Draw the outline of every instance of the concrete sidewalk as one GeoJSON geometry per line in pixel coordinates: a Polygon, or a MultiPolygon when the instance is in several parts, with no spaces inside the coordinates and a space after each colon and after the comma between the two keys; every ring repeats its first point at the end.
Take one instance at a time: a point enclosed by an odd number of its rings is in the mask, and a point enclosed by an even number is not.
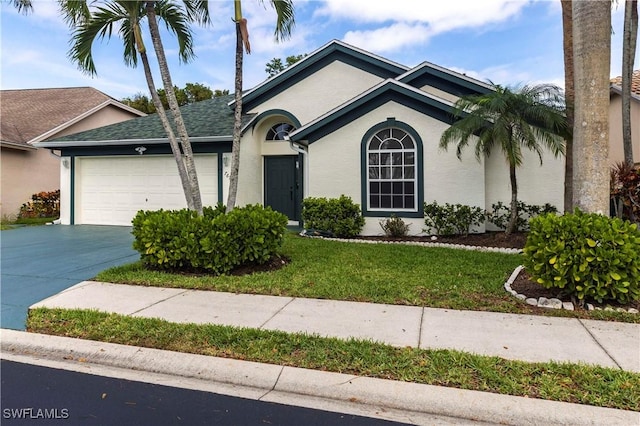
{"type": "Polygon", "coordinates": [[[304,333],[333,337],[365,339],[402,347],[409,346],[427,349],[452,349],[484,355],[531,362],[545,362],[550,361],[580,363],[640,372],[640,325],[635,324],[553,317],[452,310],[393,305],[324,300],[134,286],[86,281],[33,305],[35,307],[91,309],[140,317],[155,317],[178,323],[207,323],[304,333]]]}

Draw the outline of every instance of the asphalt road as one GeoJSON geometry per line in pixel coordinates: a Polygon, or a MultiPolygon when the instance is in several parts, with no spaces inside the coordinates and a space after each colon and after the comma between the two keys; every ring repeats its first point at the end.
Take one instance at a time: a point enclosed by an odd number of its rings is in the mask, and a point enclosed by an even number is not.
{"type": "Polygon", "coordinates": [[[252,400],[199,391],[112,378],[3,360],[1,364],[1,389],[2,425],[44,424],[77,425],[230,425],[236,426],[251,425],[350,425],[385,426],[401,424],[383,420],[252,400]]]}

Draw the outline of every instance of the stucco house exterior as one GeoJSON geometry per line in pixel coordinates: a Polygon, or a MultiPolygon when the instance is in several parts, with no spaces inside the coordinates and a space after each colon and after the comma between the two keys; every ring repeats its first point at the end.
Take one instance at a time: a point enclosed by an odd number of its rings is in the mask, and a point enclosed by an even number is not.
{"type": "MultiPolygon", "coordinates": [[[[609,113],[610,121],[610,132],[609,159],[612,166],[620,162],[624,161],[624,156],[622,130],[622,91],[621,87],[622,81],[622,77],[617,77],[611,80],[610,97],[610,109],[609,113]]],[[[631,99],[631,117],[632,147],[634,163],[640,166],[640,70],[635,70],[632,76],[631,99]]]]}
{"type": "Polygon", "coordinates": [[[0,91],[1,118],[0,124],[1,174],[1,203],[0,208],[3,216],[12,217],[18,213],[22,204],[30,200],[32,194],[44,191],[48,192],[60,189],[60,154],[47,149],[35,147],[35,143],[146,115],[127,106],[91,87],[76,87],[74,88],[60,88],[5,90],[0,91]]]}
{"type": "MultiPolygon", "coordinates": [[[[302,198],[349,196],[362,207],[366,222],[363,234],[381,234],[380,219],[394,214],[405,219],[413,233],[420,233],[424,225],[423,202],[458,203],[487,208],[497,201],[507,202],[510,198],[508,168],[503,156],[498,152],[478,162],[471,148],[458,160],[454,150],[442,151],[438,148],[440,135],[452,123],[451,106],[459,96],[490,91],[487,84],[428,62],[410,68],[334,39],[290,67],[243,94],[243,130],[241,144],[238,204],[261,203],[284,213],[293,221],[299,221],[302,198]]],[[[129,225],[138,209],[181,208],[186,206],[174,161],[158,118],[151,115],[145,117],[68,136],[37,145],[60,151],[65,165],[61,169],[61,223],[129,225]]],[[[227,201],[233,121],[233,96],[227,96],[184,106],[182,110],[194,150],[204,205],[227,201]]],[[[563,202],[564,159],[545,154],[542,167],[536,154],[527,152],[523,166],[518,169],[519,198],[530,204],[550,203],[561,209],[563,202]]]]}

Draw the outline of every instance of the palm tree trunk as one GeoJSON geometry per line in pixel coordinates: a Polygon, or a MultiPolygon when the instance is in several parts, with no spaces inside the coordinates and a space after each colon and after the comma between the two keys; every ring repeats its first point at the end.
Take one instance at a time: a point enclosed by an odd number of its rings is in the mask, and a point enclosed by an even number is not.
{"type": "Polygon", "coordinates": [[[573,23],[573,42],[575,85],[575,99],[573,143],[574,153],[574,205],[587,213],[598,213],[609,216],[609,201],[610,179],[608,154],[609,132],[609,106],[611,31],[611,13],[609,0],[574,0],[572,5],[573,23]]]}
{"type": "MultiPolygon", "coordinates": [[[[573,129],[574,117],[574,74],[573,51],[573,34],[572,11],[572,0],[561,0],[562,13],[563,33],[564,66],[565,80],[565,96],[567,129],[573,129]]],[[[564,212],[573,212],[573,138],[570,132],[565,141],[565,165],[564,188],[564,212]]]]}
{"type": "Polygon", "coordinates": [[[513,164],[509,164],[509,169],[511,192],[510,215],[509,222],[505,234],[508,235],[517,231],[518,207],[518,202],[517,197],[518,191],[516,175],[516,166],[513,164]]]}
{"type": "Polygon", "coordinates": [[[632,143],[631,120],[631,89],[638,28],[638,21],[637,0],[625,0],[624,24],[623,41],[622,76],[622,129],[624,160],[628,165],[633,166],[634,162],[632,143]]]}
{"type": "Polygon", "coordinates": [[[228,212],[234,209],[236,203],[239,177],[240,143],[241,136],[242,98],[243,72],[243,39],[241,29],[241,21],[242,17],[240,9],[240,0],[234,0],[236,14],[235,18],[236,36],[235,67],[235,98],[234,121],[232,149],[232,156],[229,189],[226,210],[228,212]]]}
{"type": "Polygon", "coordinates": [[[154,7],[154,1],[147,1],[146,7],[151,37],[158,62],[165,91],[181,143],[185,162],[185,166],[189,179],[190,189],[193,205],[191,208],[202,216],[203,208],[193,153],[184,121],[181,114],[174,89],[161,40],[154,7]]]}
{"type": "Polygon", "coordinates": [[[163,127],[167,135],[178,170],[188,208],[193,209],[193,203],[188,176],[177,139],[176,138],[156,89],[146,53],[143,50],[140,54],[149,91],[154,105],[163,127]]]}

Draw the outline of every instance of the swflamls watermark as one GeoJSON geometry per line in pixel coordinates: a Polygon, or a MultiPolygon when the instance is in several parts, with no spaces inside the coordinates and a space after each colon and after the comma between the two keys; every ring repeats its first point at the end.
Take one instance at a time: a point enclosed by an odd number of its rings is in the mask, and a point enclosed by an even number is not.
{"type": "Polygon", "coordinates": [[[59,419],[69,419],[69,410],[66,408],[41,408],[27,407],[25,408],[4,408],[2,411],[2,417],[5,419],[35,419],[33,420],[42,419],[50,420],[59,419]]]}

